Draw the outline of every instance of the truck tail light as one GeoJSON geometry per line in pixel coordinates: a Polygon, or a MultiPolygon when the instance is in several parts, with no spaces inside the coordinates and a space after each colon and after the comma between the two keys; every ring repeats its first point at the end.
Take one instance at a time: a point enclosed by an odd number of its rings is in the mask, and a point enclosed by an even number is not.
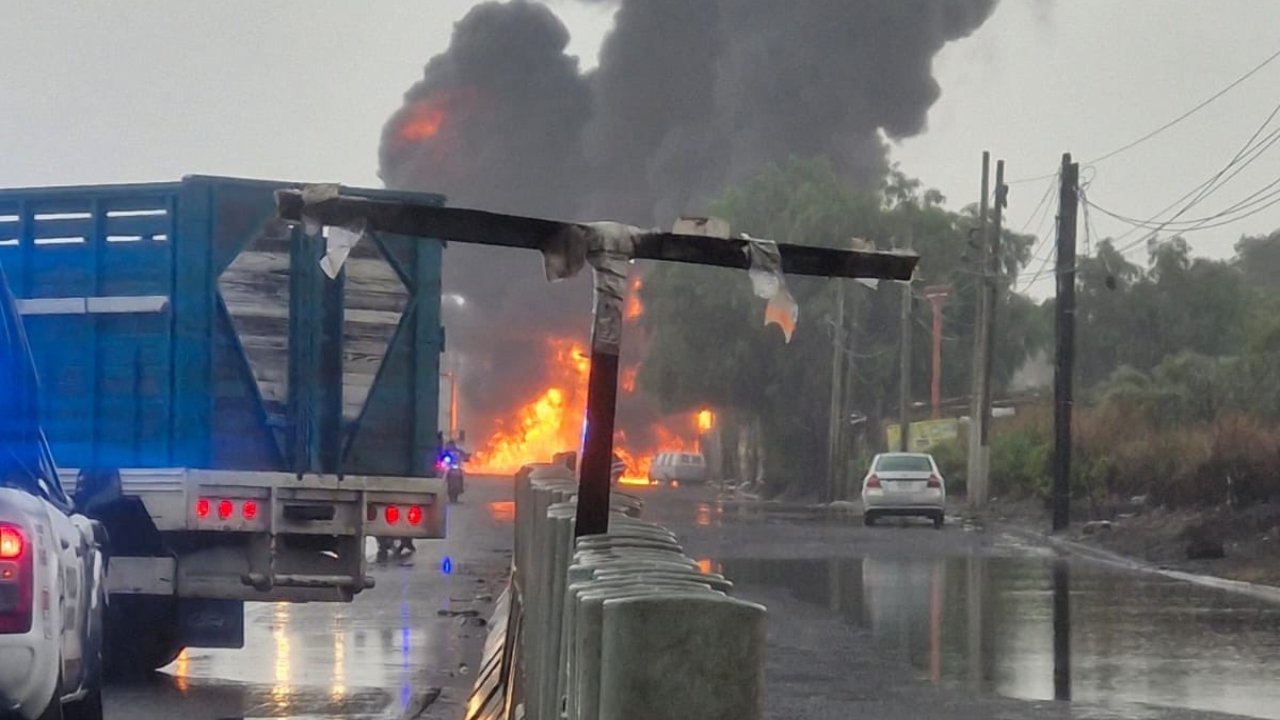
{"type": "Polygon", "coordinates": [[[409,525],[416,526],[421,524],[423,517],[423,512],[421,506],[410,506],[407,512],[407,518],[409,525]]]}
{"type": "Polygon", "coordinates": [[[394,504],[389,504],[385,509],[384,514],[387,524],[394,525],[398,523],[400,518],[400,510],[398,506],[394,504]]]}
{"type": "Polygon", "coordinates": [[[876,475],[872,474],[867,479],[866,483],[866,487],[871,488],[875,488],[877,489],[882,487],[881,481],[876,475]]]}
{"type": "Polygon", "coordinates": [[[230,500],[224,499],[218,503],[218,515],[220,519],[225,520],[230,518],[234,509],[233,504],[230,500]]]}
{"type": "Polygon", "coordinates": [[[931,475],[927,483],[927,487],[933,489],[940,489],[942,485],[941,484],[941,479],[936,475],[931,475]]]}
{"type": "Polygon", "coordinates": [[[196,504],[196,513],[198,518],[203,519],[208,517],[211,512],[211,501],[207,498],[199,498],[196,504]]]}
{"type": "Polygon", "coordinates": [[[241,509],[243,517],[247,520],[251,520],[255,519],[258,513],[258,507],[256,501],[252,500],[245,500],[241,509]]]}
{"type": "Polygon", "coordinates": [[[33,590],[34,578],[32,554],[25,532],[18,526],[0,523],[0,634],[21,634],[31,631],[33,611],[33,590]]]}

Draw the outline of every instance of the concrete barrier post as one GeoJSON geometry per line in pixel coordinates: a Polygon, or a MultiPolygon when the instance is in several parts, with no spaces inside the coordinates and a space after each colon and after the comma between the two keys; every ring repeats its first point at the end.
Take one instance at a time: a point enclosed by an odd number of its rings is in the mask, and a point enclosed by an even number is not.
{"type": "Polygon", "coordinates": [[[763,720],[764,660],[766,640],[765,607],[725,597],[672,595],[611,599],[604,601],[600,669],[599,720],[763,720]]]}

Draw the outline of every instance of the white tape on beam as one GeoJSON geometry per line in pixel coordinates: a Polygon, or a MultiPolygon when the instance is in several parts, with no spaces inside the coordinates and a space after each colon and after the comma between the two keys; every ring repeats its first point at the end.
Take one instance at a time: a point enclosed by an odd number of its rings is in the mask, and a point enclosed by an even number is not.
{"type": "Polygon", "coordinates": [[[167,296],[156,295],[154,296],[120,296],[22,299],[17,301],[19,313],[23,315],[73,315],[96,314],[148,314],[163,313],[168,309],[170,301],[167,296]]]}

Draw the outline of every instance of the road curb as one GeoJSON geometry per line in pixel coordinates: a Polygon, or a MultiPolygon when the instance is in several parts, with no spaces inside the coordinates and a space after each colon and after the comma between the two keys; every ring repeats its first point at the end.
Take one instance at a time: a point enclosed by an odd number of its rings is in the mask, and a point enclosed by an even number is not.
{"type": "Polygon", "coordinates": [[[1074,540],[1011,525],[1000,530],[1045,544],[1063,554],[1072,555],[1093,562],[1123,569],[1154,574],[1175,580],[1234,593],[1273,603],[1280,604],[1280,587],[1227,579],[1215,576],[1188,572],[1161,567],[1074,540]]]}

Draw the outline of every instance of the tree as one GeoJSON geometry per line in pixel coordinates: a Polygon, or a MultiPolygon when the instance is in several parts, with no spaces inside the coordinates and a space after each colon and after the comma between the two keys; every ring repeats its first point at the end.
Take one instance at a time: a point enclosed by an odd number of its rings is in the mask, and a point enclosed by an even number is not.
{"type": "MultiPolygon", "coordinates": [[[[800,307],[800,320],[788,345],[777,328],[760,324],[765,302],[753,296],[746,273],[672,264],[649,268],[641,290],[650,349],[638,375],[638,385],[668,410],[685,410],[707,404],[760,424],[768,474],[777,489],[817,490],[826,471],[832,354],[840,352],[848,364],[843,416],[856,412],[867,417],[867,440],[878,446],[883,418],[896,415],[901,285],[896,283],[865,284],[790,277],[788,286],[800,307]],[[834,348],[836,292],[844,293],[847,340],[843,348],[834,348]]],[[[945,393],[965,396],[969,391],[975,300],[979,274],[970,234],[978,224],[976,208],[957,214],[944,208],[945,198],[893,167],[875,191],[858,191],[843,184],[825,160],[794,160],[781,167],[771,167],[713,203],[710,212],[728,220],[735,230],[790,243],[850,246],[850,238],[862,238],[882,249],[901,247],[909,236],[922,258],[914,285],[913,320],[928,329],[930,312],[922,297],[924,285],[950,283],[954,289],[947,310],[943,356],[945,393]]],[[[1044,335],[1034,303],[1008,293],[1000,309],[1003,324],[995,365],[998,382],[1005,383],[1044,335]]],[[[1029,258],[1033,237],[1004,233],[1000,281],[1008,287],[1029,258]]],[[[913,344],[912,385],[918,398],[927,397],[932,360],[927,331],[913,344]]]]}

